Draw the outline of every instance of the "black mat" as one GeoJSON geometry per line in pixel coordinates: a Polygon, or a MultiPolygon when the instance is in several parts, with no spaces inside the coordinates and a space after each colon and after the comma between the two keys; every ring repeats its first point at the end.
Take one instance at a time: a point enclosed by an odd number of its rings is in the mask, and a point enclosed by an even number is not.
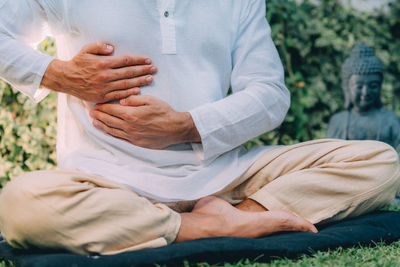
{"type": "Polygon", "coordinates": [[[18,266],[59,266],[144,266],[148,265],[152,266],[156,263],[162,264],[166,263],[170,266],[180,266],[185,259],[191,262],[203,262],[214,263],[226,261],[230,262],[245,258],[253,259],[257,257],[259,262],[267,262],[278,257],[284,257],[293,258],[305,253],[309,254],[315,251],[324,251],[340,247],[349,247],[357,245],[369,245],[382,240],[389,243],[400,239],[400,212],[379,212],[329,225],[319,227],[320,232],[316,234],[308,233],[282,233],[267,237],[255,239],[241,238],[212,238],[180,243],[160,248],[139,251],[110,256],[91,257],[81,256],[59,251],[26,251],[13,249],[4,242],[0,242],[0,259],[13,261],[18,266]]]}

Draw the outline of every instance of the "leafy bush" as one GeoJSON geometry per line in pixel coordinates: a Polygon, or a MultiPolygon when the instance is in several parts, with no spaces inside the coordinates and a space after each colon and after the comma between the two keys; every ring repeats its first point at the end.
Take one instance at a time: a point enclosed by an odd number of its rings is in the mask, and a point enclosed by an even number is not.
{"type": "MultiPolygon", "coordinates": [[[[382,92],[382,99],[386,108],[394,110],[400,114],[400,40],[400,1],[393,0],[387,14],[382,10],[370,14],[360,12],[342,5],[336,0],[321,0],[317,6],[308,0],[298,3],[294,0],[267,0],[267,17],[271,25],[273,38],[285,67],[287,87],[291,90],[292,100],[291,108],[282,126],[247,143],[247,148],[264,144],[289,144],[324,137],[329,118],[343,108],[343,98],[340,79],[340,66],[355,44],[365,43],[375,48],[377,55],[383,62],[385,69],[385,79],[382,92]]],[[[56,94],[53,93],[43,101],[37,105],[1,81],[0,88],[0,154],[0,182],[4,184],[9,177],[14,177],[24,171],[53,168],[56,164],[55,151],[56,121],[56,94]]],[[[55,55],[54,42],[47,38],[40,46],[41,51],[55,55]]]]}
{"type": "Polygon", "coordinates": [[[355,45],[364,43],[374,47],[378,58],[382,61],[385,69],[385,74],[382,92],[382,100],[386,108],[391,109],[400,115],[400,1],[392,0],[386,13],[384,9],[369,13],[359,12],[352,8],[343,6],[336,0],[321,0],[317,6],[312,1],[306,0],[299,4],[290,0],[267,0],[267,17],[271,25],[273,38],[279,52],[285,68],[286,76],[286,85],[291,90],[292,102],[290,110],[284,122],[279,129],[263,135],[248,143],[248,147],[261,144],[290,144],[325,137],[325,133],[330,117],[335,113],[343,109],[343,95],[341,87],[340,74],[341,65],[355,45]]]}
{"type": "MultiPolygon", "coordinates": [[[[52,93],[37,105],[27,97],[20,93],[4,82],[0,81],[0,101],[1,105],[0,112],[0,184],[4,185],[7,180],[20,174],[24,171],[55,168],[56,163],[56,101],[57,95],[52,93]]],[[[51,55],[55,55],[55,51],[54,42],[48,38],[39,45],[40,50],[51,55]]]]}

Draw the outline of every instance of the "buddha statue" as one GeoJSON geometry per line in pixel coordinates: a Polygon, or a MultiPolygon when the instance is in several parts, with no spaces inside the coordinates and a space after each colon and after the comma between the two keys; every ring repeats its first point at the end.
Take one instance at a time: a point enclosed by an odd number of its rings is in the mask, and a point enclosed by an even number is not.
{"type": "Polygon", "coordinates": [[[350,140],[378,140],[390,144],[400,153],[400,118],[392,111],[383,108],[380,96],[383,78],[383,69],[381,61],[375,55],[373,48],[366,45],[359,45],[353,49],[350,56],[345,61],[341,68],[342,87],[345,99],[345,111],[335,114],[330,120],[326,136],[329,138],[336,138],[350,140]]]}

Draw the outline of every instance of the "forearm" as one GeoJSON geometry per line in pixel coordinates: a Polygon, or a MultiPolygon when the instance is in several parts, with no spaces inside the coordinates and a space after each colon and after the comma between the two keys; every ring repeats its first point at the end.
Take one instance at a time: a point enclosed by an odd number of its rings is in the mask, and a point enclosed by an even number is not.
{"type": "Polygon", "coordinates": [[[270,36],[271,30],[265,18],[265,1],[242,1],[243,5],[240,24],[236,36],[232,51],[232,61],[231,86],[233,94],[219,101],[201,106],[190,111],[202,140],[202,147],[205,160],[214,158],[234,148],[259,135],[272,130],[281,124],[288,110],[290,103],[290,94],[284,83],[284,71],[278,53],[270,36]]]}
{"type": "Polygon", "coordinates": [[[286,114],[290,104],[290,99],[289,94],[284,84],[276,83],[266,83],[252,88],[249,86],[246,90],[238,92],[222,100],[202,106],[190,111],[199,133],[201,137],[204,154],[205,159],[212,158],[233,149],[251,139],[272,130],[281,124],[286,114]]]}
{"type": "Polygon", "coordinates": [[[35,50],[29,46],[0,31],[0,76],[1,77],[13,85],[13,86],[32,99],[37,102],[47,95],[47,91],[39,89],[43,75],[47,67],[54,58],[43,54],[35,50]]]}
{"type": "Polygon", "coordinates": [[[14,87],[37,102],[44,98],[47,94],[49,90],[43,90],[39,88],[44,73],[50,63],[54,58],[39,52],[34,49],[35,45],[42,40],[45,36],[49,34],[44,26],[47,22],[47,17],[41,4],[36,1],[23,0],[17,1],[0,1],[0,77],[11,83],[14,87]]]}
{"type": "Polygon", "coordinates": [[[66,93],[65,88],[66,88],[63,84],[64,70],[64,66],[65,62],[57,59],[54,59],[48,66],[45,72],[41,81],[40,87],[49,89],[57,92],[61,92],[66,93]]]}

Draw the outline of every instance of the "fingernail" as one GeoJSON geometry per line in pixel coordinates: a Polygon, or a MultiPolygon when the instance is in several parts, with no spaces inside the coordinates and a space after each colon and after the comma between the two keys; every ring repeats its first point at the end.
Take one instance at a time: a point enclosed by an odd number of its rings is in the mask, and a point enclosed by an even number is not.
{"type": "Polygon", "coordinates": [[[126,103],[126,99],[121,99],[120,102],[121,105],[125,105],[126,103]]]}
{"type": "Polygon", "coordinates": [[[106,50],[108,51],[112,51],[113,50],[113,46],[112,46],[108,44],[106,46],[106,50]]]}
{"type": "Polygon", "coordinates": [[[90,117],[94,117],[94,112],[91,110],[89,113],[90,117]]]}
{"type": "Polygon", "coordinates": [[[157,67],[156,66],[152,66],[150,69],[151,73],[152,71],[153,73],[157,71],[157,67]]]}
{"type": "Polygon", "coordinates": [[[147,58],[145,61],[146,64],[151,64],[151,62],[152,62],[150,58],[147,58]]]}
{"type": "Polygon", "coordinates": [[[147,82],[151,82],[152,80],[152,76],[147,76],[146,79],[147,82]]]}
{"type": "Polygon", "coordinates": [[[93,124],[96,128],[98,125],[98,124],[97,120],[93,120],[93,124]]]}

